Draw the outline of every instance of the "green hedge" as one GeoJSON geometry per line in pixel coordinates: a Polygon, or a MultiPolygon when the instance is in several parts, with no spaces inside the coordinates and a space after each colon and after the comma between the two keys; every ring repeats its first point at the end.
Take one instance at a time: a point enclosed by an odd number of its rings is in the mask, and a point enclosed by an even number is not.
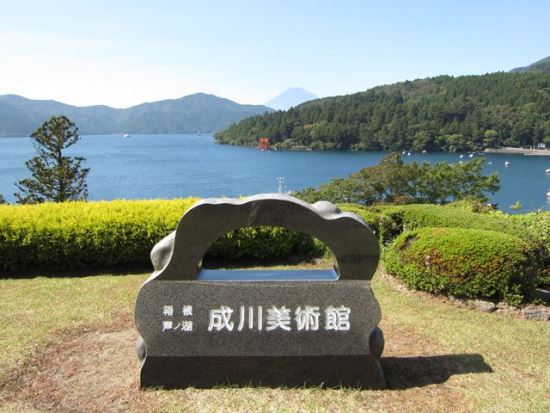
{"type": "MultiPolygon", "coordinates": [[[[0,274],[16,274],[26,269],[52,271],[81,268],[100,269],[134,264],[143,265],[150,264],[149,254],[154,244],[174,229],[184,212],[198,200],[190,198],[175,200],[130,201],[51,203],[36,205],[0,205],[0,274]]],[[[540,283],[548,282],[550,255],[550,214],[527,214],[512,217],[504,214],[472,212],[466,208],[457,206],[418,205],[366,207],[350,204],[342,204],[341,209],[357,213],[369,224],[383,243],[388,244],[404,230],[428,227],[457,227],[490,230],[520,237],[528,244],[533,263],[542,263],[538,274],[540,283]]],[[[213,244],[206,254],[208,258],[227,260],[245,259],[266,260],[287,256],[294,253],[319,256],[326,252],[326,246],[309,236],[280,228],[260,227],[243,229],[227,234],[213,244]]]]}
{"type": "Polygon", "coordinates": [[[338,204],[339,208],[344,211],[352,212],[360,216],[369,226],[373,231],[379,240],[384,244],[392,240],[402,232],[402,225],[401,220],[396,220],[394,216],[388,216],[384,208],[374,207],[366,207],[355,204],[338,204]]]}
{"type": "MultiPolygon", "coordinates": [[[[150,252],[155,243],[174,230],[182,214],[198,200],[190,198],[175,200],[159,200],[92,202],[49,203],[34,205],[0,205],[0,274],[14,274],[18,271],[29,269],[46,271],[85,268],[107,268],[126,265],[150,265],[150,252]]],[[[282,228],[261,227],[242,229],[228,234],[213,244],[207,253],[209,257],[225,259],[251,258],[256,259],[268,259],[285,256],[292,252],[308,254],[322,253],[324,246],[310,237],[282,228]]]]}
{"type": "Polygon", "coordinates": [[[127,264],[145,264],[150,262],[149,254],[153,245],[174,229],[183,212],[194,203],[196,199],[183,199],[168,201],[159,200],[145,201],[75,202],[58,204],[52,203],[33,205],[0,205],[0,272],[9,271],[17,271],[29,268],[48,270],[109,267],[127,264]]]}
{"type": "Polygon", "coordinates": [[[512,219],[524,227],[524,231],[529,232],[541,244],[544,251],[543,264],[543,268],[539,275],[539,279],[538,283],[546,286],[550,286],[550,212],[539,211],[532,213],[511,215],[512,219]]]}
{"type": "MultiPolygon", "coordinates": [[[[519,237],[529,242],[540,244],[540,234],[535,233],[528,228],[526,224],[521,222],[513,216],[497,212],[473,212],[468,205],[463,202],[446,205],[418,204],[395,206],[391,205],[383,206],[371,206],[367,207],[353,204],[340,204],[341,209],[354,212],[362,216],[377,233],[381,241],[391,241],[404,231],[428,227],[437,227],[492,230],[505,233],[519,237]]],[[[539,232],[545,232],[542,228],[539,232]]],[[[533,223],[534,228],[537,223],[533,223]]]]}
{"type": "Polygon", "coordinates": [[[405,231],[420,228],[431,227],[463,228],[468,229],[472,228],[502,232],[523,238],[525,234],[522,227],[508,217],[508,215],[500,214],[484,213],[472,212],[462,208],[457,208],[450,205],[445,206],[416,204],[417,205],[409,205],[388,207],[383,210],[385,215],[395,222],[397,227],[401,227],[401,231],[405,231]]]}
{"type": "Polygon", "coordinates": [[[386,269],[401,279],[410,287],[430,292],[448,294],[461,297],[504,300],[511,304],[518,304],[525,298],[531,297],[535,284],[535,275],[538,270],[536,248],[531,244],[517,237],[499,232],[476,229],[448,228],[424,228],[403,232],[385,254],[386,269]]]}
{"type": "Polygon", "coordinates": [[[479,229],[500,232],[520,238],[533,246],[534,259],[538,264],[538,270],[536,278],[536,285],[550,285],[550,212],[542,212],[511,215],[496,211],[478,203],[470,201],[460,201],[445,206],[437,205],[421,205],[417,204],[397,206],[387,205],[365,207],[360,205],[346,204],[339,205],[342,209],[352,211],[362,216],[376,232],[381,242],[385,245],[389,244],[404,231],[422,228],[440,227],[447,228],[479,229]]]}
{"type": "Polygon", "coordinates": [[[214,243],[208,250],[205,255],[208,258],[220,260],[237,260],[241,259],[264,260],[268,260],[286,257],[292,254],[298,254],[308,256],[322,256],[327,252],[327,247],[321,242],[305,234],[280,227],[250,227],[228,233],[214,243]]]}

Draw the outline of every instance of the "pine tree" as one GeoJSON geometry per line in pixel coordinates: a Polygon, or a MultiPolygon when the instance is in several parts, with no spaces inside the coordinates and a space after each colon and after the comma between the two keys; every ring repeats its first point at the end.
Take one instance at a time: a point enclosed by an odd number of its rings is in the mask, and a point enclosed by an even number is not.
{"type": "Polygon", "coordinates": [[[89,169],[82,167],[83,157],[71,157],[63,154],[63,150],[75,144],[79,140],[78,129],[66,116],[53,116],[35,131],[31,136],[38,155],[34,157],[25,163],[32,174],[32,178],[20,180],[16,185],[21,192],[15,193],[18,203],[39,203],[47,201],[62,202],[73,200],[84,200],[88,197],[86,179],[89,169]]]}

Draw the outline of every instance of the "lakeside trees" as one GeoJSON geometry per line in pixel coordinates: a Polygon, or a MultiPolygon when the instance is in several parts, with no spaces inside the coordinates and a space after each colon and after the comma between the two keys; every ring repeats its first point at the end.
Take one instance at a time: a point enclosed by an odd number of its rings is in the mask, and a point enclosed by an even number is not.
{"type": "Polygon", "coordinates": [[[466,199],[477,199],[481,201],[487,201],[486,192],[495,193],[500,187],[498,174],[494,173],[487,176],[482,175],[483,159],[478,159],[456,164],[450,164],[443,162],[439,162],[433,165],[427,162],[405,164],[400,154],[393,153],[383,158],[378,165],[364,168],[346,178],[340,178],[334,179],[318,188],[307,188],[294,195],[311,203],[321,200],[327,200],[334,202],[357,203],[367,205],[382,203],[395,203],[399,204],[416,203],[444,204],[452,201],[466,199]]]}
{"type": "Polygon", "coordinates": [[[255,146],[259,137],[269,137],[274,148],[285,149],[310,148],[316,150],[382,150],[389,151],[414,150],[461,152],[499,146],[529,146],[544,143],[550,146],[550,73],[495,73],[479,76],[442,76],[377,87],[355,94],[321,99],[305,103],[285,112],[277,112],[248,118],[215,135],[217,141],[221,143],[255,146]]]}
{"type": "Polygon", "coordinates": [[[62,151],[79,141],[78,128],[66,116],[54,116],[39,127],[36,131],[31,134],[38,155],[29,160],[25,164],[32,173],[32,178],[23,179],[16,184],[20,192],[14,193],[18,203],[39,203],[47,201],[60,202],[72,200],[87,200],[87,188],[86,179],[89,169],[82,167],[83,157],[73,157],[65,155],[62,151]]]}

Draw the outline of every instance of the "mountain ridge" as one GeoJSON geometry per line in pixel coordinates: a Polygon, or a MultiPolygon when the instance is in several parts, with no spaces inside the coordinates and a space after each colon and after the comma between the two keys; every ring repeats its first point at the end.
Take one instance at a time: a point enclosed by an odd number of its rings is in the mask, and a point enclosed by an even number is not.
{"type": "Polygon", "coordinates": [[[549,56],[523,67],[518,67],[513,69],[508,72],[512,73],[536,72],[550,73],[550,56],[549,56]]]}
{"type": "Polygon", "coordinates": [[[13,94],[0,95],[0,136],[27,136],[51,116],[62,114],[74,121],[81,134],[133,133],[186,133],[198,131],[213,132],[223,129],[246,117],[272,111],[272,109],[262,105],[242,105],[228,99],[205,93],[197,93],[177,98],[143,103],[126,108],[115,108],[105,105],[76,106],[53,100],[36,100],[13,94]]]}

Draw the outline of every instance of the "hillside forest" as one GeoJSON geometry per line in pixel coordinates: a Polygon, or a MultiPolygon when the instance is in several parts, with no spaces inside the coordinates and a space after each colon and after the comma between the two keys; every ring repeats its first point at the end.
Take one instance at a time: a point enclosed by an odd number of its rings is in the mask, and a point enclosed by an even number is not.
{"type": "Polygon", "coordinates": [[[349,95],[325,98],[307,102],[289,110],[253,116],[232,125],[227,129],[214,135],[218,143],[256,146],[260,137],[268,137],[273,148],[284,149],[395,151],[399,150],[464,152],[503,146],[522,147],[536,146],[543,143],[550,147],[550,73],[499,73],[456,77],[441,76],[376,87],[365,91],[349,95]]]}

